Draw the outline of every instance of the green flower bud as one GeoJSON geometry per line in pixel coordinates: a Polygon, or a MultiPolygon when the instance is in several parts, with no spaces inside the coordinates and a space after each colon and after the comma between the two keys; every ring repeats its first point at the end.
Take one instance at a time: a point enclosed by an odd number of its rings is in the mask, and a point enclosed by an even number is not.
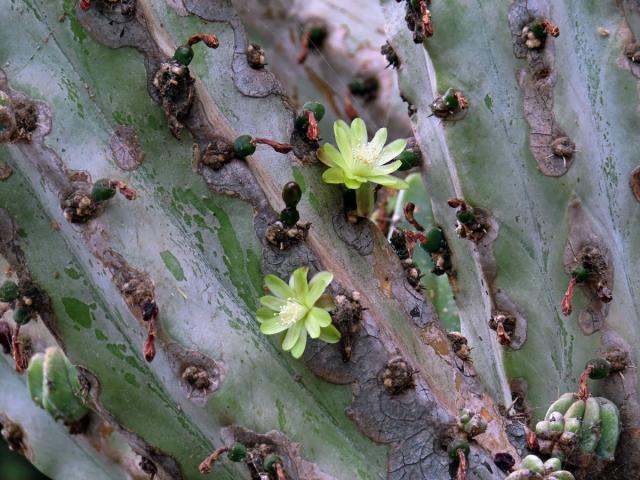
{"type": "Polygon", "coordinates": [[[577,267],[572,271],[571,276],[576,279],[577,282],[580,283],[584,282],[588,279],[590,272],[585,268],[581,265],[577,267]]]}
{"type": "Polygon", "coordinates": [[[276,473],[275,465],[279,463],[282,464],[282,459],[279,455],[271,454],[266,457],[263,462],[263,466],[265,470],[269,473],[274,474],[276,473]]]}
{"type": "Polygon", "coordinates": [[[294,208],[298,204],[301,199],[302,191],[299,185],[295,182],[289,182],[283,187],[282,194],[282,198],[284,201],[286,206],[294,208]]]}
{"type": "Polygon", "coordinates": [[[324,105],[318,102],[311,101],[305,103],[302,108],[302,113],[296,117],[295,124],[296,129],[301,130],[306,130],[309,124],[309,120],[305,112],[313,112],[315,119],[319,122],[323,118],[325,113],[325,109],[324,105]]]}
{"type": "Polygon", "coordinates": [[[43,391],[44,375],[43,371],[44,365],[44,354],[38,353],[31,357],[27,371],[27,385],[29,393],[32,399],[40,408],[44,408],[43,399],[43,391]]]}
{"type": "Polygon", "coordinates": [[[22,326],[28,323],[32,318],[31,314],[29,310],[23,307],[20,307],[15,310],[13,318],[17,325],[22,326]]]}
{"type": "Polygon", "coordinates": [[[422,244],[422,248],[429,253],[436,253],[442,249],[446,248],[446,242],[443,233],[441,229],[436,227],[429,230],[426,235],[427,241],[422,244]]]}
{"type": "Polygon", "coordinates": [[[458,99],[455,93],[455,89],[449,87],[443,95],[442,98],[446,107],[451,111],[456,110],[460,107],[458,99]]]}
{"type": "Polygon", "coordinates": [[[457,212],[456,215],[457,220],[461,223],[464,224],[468,225],[473,223],[477,220],[475,216],[471,210],[463,210],[457,212]]]}
{"type": "Polygon", "coordinates": [[[236,441],[231,447],[227,455],[230,460],[234,462],[239,462],[245,459],[247,455],[247,449],[245,445],[236,441]]]}
{"type": "Polygon", "coordinates": [[[237,158],[243,158],[247,156],[251,155],[255,152],[256,148],[255,144],[252,141],[252,137],[248,135],[243,135],[236,138],[234,142],[234,153],[237,158]]]}
{"type": "Polygon", "coordinates": [[[287,207],[281,211],[280,216],[280,220],[283,224],[285,226],[290,228],[296,225],[300,218],[299,212],[295,208],[287,207]]]}
{"type": "Polygon", "coordinates": [[[605,378],[610,374],[611,364],[606,359],[602,358],[595,358],[588,362],[585,368],[590,367],[591,365],[592,369],[589,375],[590,379],[601,379],[605,378]]]}
{"type": "Polygon", "coordinates": [[[468,457],[470,450],[469,444],[467,440],[462,438],[455,438],[448,446],[447,451],[450,459],[454,460],[458,460],[457,451],[459,449],[463,450],[465,456],[468,457]]]}
{"type": "Polygon", "coordinates": [[[549,438],[551,435],[550,426],[550,422],[545,420],[546,421],[541,421],[536,424],[535,431],[537,436],[544,439],[549,438]]]}
{"type": "Polygon", "coordinates": [[[544,472],[544,465],[542,460],[538,457],[534,455],[527,455],[522,461],[520,467],[522,469],[527,469],[542,475],[544,472]]]}
{"type": "Polygon", "coordinates": [[[92,200],[98,203],[104,202],[109,200],[114,197],[117,191],[112,185],[111,181],[107,179],[100,179],[95,182],[92,189],[91,194],[92,200]]]}
{"type": "Polygon", "coordinates": [[[192,47],[188,45],[182,45],[177,48],[174,54],[173,58],[177,61],[183,65],[188,66],[191,62],[194,56],[194,51],[192,47]]]}
{"type": "Polygon", "coordinates": [[[562,468],[562,464],[560,460],[557,458],[551,458],[544,462],[544,474],[548,474],[552,472],[558,471],[562,468]]]}
{"type": "Polygon", "coordinates": [[[19,297],[19,288],[17,284],[13,281],[7,280],[0,285],[0,302],[11,303],[19,297]]]}
{"type": "Polygon", "coordinates": [[[400,160],[402,164],[399,168],[400,171],[404,171],[408,170],[412,168],[418,164],[418,155],[414,152],[409,150],[405,150],[399,155],[394,160],[400,160]]]}

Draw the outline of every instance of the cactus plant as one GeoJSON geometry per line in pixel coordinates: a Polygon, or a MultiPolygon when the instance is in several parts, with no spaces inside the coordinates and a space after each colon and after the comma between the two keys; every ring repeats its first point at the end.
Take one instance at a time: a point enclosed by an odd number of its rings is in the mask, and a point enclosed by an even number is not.
{"type": "Polygon", "coordinates": [[[453,467],[459,479],[525,478],[532,471],[541,478],[586,478],[595,456],[601,478],[624,478],[640,466],[637,429],[639,419],[635,288],[639,285],[637,212],[640,190],[632,134],[637,124],[637,10],[632,2],[514,2],[492,6],[482,2],[409,0],[354,1],[339,12],[330,0],[276,2],[288,15],[261,15],[271,2],[194,1],[110,0],[50,2],[16,2],[0,12],[0,262],[0,340],[7,353],[0,362],[0,422],[13,445],[51,478],[200,478],[209,471],[218,478],[421,478],[448,479],[453,467]],[[341,156],[353,148],[368,148],[365,121],[370,131],[388,127],[394,149],[376,174],[355,179],[341,156]],[[528,456],[524,438],[545,457],[565,432],[577,433],[580,454],[557,460],[528,456]],[[249,42],[242,21],[254,32],[298,42],[249,42]],[[316,288],[282,281],[308,272],[321,278],[316,288]],[[294,109],[276,75],[298,88],[299,106],[294,109]],[[367,184],[354,219],[348,190],[367,184]],[[321,320],[307,322],[298,305],[323,311],[321,320]],[[377,187],[377,204],[372,204],[374,182],[410,188],[399,192],[377,187]],[[355,105],[335,107],[336,96],[348,93],[355,105]],[[285,334],[274,318],[286,315],[293,326],[285,334]],[[384,54],[366,68],[364,60],[381,47],[384,54]],[[402,172],[420,170],[425,189],[415,188],[417,177],[402,172]],[[270,334],[284,334],[285,355],[270,334]],[[342,92],[316,96],[329,83],[342,92]],[[75,424],[86,417],[81,432],[54,420],[75,424]],[[408,103],[409,116],[400,113],[401,97],[408,103]],[[213,49],[191,47],[200,39],[213,49]]]}

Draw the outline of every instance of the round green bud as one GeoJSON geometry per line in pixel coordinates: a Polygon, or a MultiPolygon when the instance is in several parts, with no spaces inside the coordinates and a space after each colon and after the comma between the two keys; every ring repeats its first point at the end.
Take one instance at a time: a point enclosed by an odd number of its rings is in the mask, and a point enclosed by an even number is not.
{"type": "Polygon", "coordinates": [[[447,452],[451,460],[458,460],[457,450],[461,449],[464,453],[465,457],[468,457],[470,451],[469,444],[467,440],[462,438],[456,438],[449,444],[447,448],[447,452]]]}
{"type": "Polygon", "coordinates": [[[309,31],[309,39],[316,47],[320,47],[326,38],[328,33],[326,27],[322,25],[312,27],[309,31]]]}
{"type": "Polygon", "coordinates": [[[234,153],[236,157],[241,158],[251,155],[256,151],[256,147],[251,136],[247,135],[243,135],[236,138],[234,142],[234,153]]]}
{"type": "Polygon", "coordinates": [[[247,455],[247,449],[245,445],[236,441],[231,447],[227,455],[230,460],[234,462],[239,462],[245,459],[247,455]]]}
{"type": "Polygon", "coordinates": [[[522,461],[520,467],[522,469],[527,469],[542,475],[544,471],[544,466],[543,462],[540,458],[535,455],[527,455],[522,461]]]}
{"type": "Polygon", "coordinates": [[[317,121],[319,121],[323,118],[325,113],[325,109],[324,105],[318,102],[313,101],[309,101],[304,104],[302,108],[303,112],[308,111],[312,111],[317,121]]]}
{"type": "Polygon", "coordinates": [[[436,253],[446,247],[446,243],[443,232],[440,228],[432,228],[426,235],[427,241],[422,244],[422,248],[429,253],[436,253]]]}
{"type": "Polygon", "coordinates": [[[610,362],[603,358],[596,358],[590,360],[587,364],[585,368],[591,365],[592,369],[589,375],[590,379],[602,379],[607,377],[610,373],[611,366],[610,362]]]}
{"type": "Polygon", "coordinates": [[[20,326],[27,324],[32,318],[31,313],[26,308],[20,307],[14,311],[13,318],[16,324],[20,326]]]}
{"type": "Polygon", "coordinates": [[[476,221],[476,217],[475,216],[471,210],[464,210],[456,212],[456,216],[457,220],[461,223],[466,225],[474,223],[476,221]]]}
{"type": "Polygon", "coordinates": [[[533,33],[533,34],[536,38],[540,40],[544,40],[547,36],[547,34],[542,24],[538,21],[532,21],[528,26],[528,30],[533,33]]]}
{"type": "Polygon", "coordinates": [[[281,211],[280,216],[280,220],[285,226],[290,228],[296,225],[300,218],[299,212],[297,211],[295,207],[287,207],[281,211]]]}
{"type": "Polygon", "coordinates": [[[96,202],[99,203],[107,201],[114,197],[116,193],[116,189],[111,186],[111,182],[107,179],[100,179],[95,182],[92,188],[91,195],[91,199],[96,202]]]}
{"type": "Polygon", "coordinates": [[[192,47],[187,45],[182,45],[177,48],[174,54],[173,58],[177,61],[183,65],[188,66],[191,62],[194,56],[194,51],[192,47]]]}
{"type": "Polygon", "coordinates": [[[351,94],[357,96],[364,95],[368,92],[367,91],[365,84],[362,80],[357,79],[350,82],[349,81],[348,87],[351,94]]]}
{"type": "Polygon", "coordinates": [[[399,169],[401,171],[405,171],[410,169],[417,165],[418,161],[418,157],[414,152],[409,150],[405,150],[394,159],[401,161],[401,165],[399,169]]]}
{"type": "Polygon", "coordinates": [[[275,465],[279,463],[282,464],[282,459],[280,456],[273,454],[266,456],[263,462],[263,466],[265,470],[269,473],[274,474],[276,473],[275,466],[275,465]]]}
{"type": "Polygon", "coordinates": [[[298,183],[292,181],[284,185],[282,192],[282,197],[287,207],[294,207],[298,204],[301,199],[302,191],[298,183]]]}
{"type": "Polygon", "coordinates": [[[589,275],[590,272],[581,265],[571,272],[571,276],[576,279],[576,281],[580,283],[584,282],[588,279],[589,275]]]}
{"type": "Polygon", "coordinates": [[[550,435],[550,422],[548,421],[544,421],[544,420],[537,423],[535,429],[536,435],[544,439],[549,437],[550,435]]]}
{"type": "Polygon", "coordinates": [[[19,296],[19,288],[17,284],[13,281],[7,280],[0,285],[0,301],[5,303],[9,303],[15,301],[19,296]]]}
{"type": "Polygon", "coordinates": [[[557,458],[551,458],[544,462],[544,473],[547,474],[560,470],[562,467],[561,461],[557,458]]]}
{"type": "Polygon", "coordinates": [[[459,107],[459,102],[457,97],[455,94],[455,89],[450,88],[443,94],[442,98],[446,107],[450,110],[457,110],[459,107]]]}

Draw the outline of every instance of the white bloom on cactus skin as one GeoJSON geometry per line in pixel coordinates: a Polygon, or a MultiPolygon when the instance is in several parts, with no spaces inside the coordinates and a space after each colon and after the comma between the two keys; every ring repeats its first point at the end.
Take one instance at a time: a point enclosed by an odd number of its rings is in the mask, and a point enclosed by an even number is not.
{"type": "Polygon", "coordinates": [[[334,132],[338,149],[326,142],[317,153],[318,159],[330,168],[324,172],[322,177],[325,183],[336,184],[343,184],[350,189],[357,189],[369,182],[397,189],[405,189],[409,186],[404,180],[390,175],[401,167],[401,161],[391,161],[405,150],[407,141],[403,139],[396,140],[385,147],[387,136],[387,129],[383,128],[377,131],[369,143],[366,125],[362,119],[356,117],[350,127],[343,121],[339,120],[334,123],[334,132]]]}
{"type": "Polygon", "coordinates": [[[307,283],[308,267],[300,267],[293,272],[288,284],[274,275],[266,275],[265,280],[265,285],[273,295],[267,295],[260,298],[260,302],[263,306],[258,309],[256,313],[257,320],[261,323],[260,329],[263,334],[270,335],[286,331],[281,345],[285,351],[290,351],[294,358],[299,358],[303,353],[306,345],[307,333],[313,338],[317,338],[328,343],[337,343],[341,336],[339,331],[331,324],[332,320],[328,311],[336,308],[330,296],[323,295],[325,290],[334,277],[330,272],[319,272],[307,283]]]}

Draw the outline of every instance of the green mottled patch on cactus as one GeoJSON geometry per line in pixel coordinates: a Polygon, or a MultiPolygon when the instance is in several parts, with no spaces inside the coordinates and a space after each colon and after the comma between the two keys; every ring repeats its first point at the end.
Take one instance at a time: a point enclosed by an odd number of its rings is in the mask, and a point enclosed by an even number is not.
{"type": "Polygon", "coordinates": [[[64,306],[65,311],[69,317],[73,320],[74,323],[84,328],[90,328],[92,324],[92,315],[89,306],[83,302],[75,298],[67,297],[63,297],[61,300],[64,306]]]}
{"type": "Polygon", "coordinates": [[[159,253],[164,263],[167,268],[172,274],[177,281],[184,281],[185,277],[184,272],[181,265],[179,261],[172,252],[166,250],[159,253]]]}

